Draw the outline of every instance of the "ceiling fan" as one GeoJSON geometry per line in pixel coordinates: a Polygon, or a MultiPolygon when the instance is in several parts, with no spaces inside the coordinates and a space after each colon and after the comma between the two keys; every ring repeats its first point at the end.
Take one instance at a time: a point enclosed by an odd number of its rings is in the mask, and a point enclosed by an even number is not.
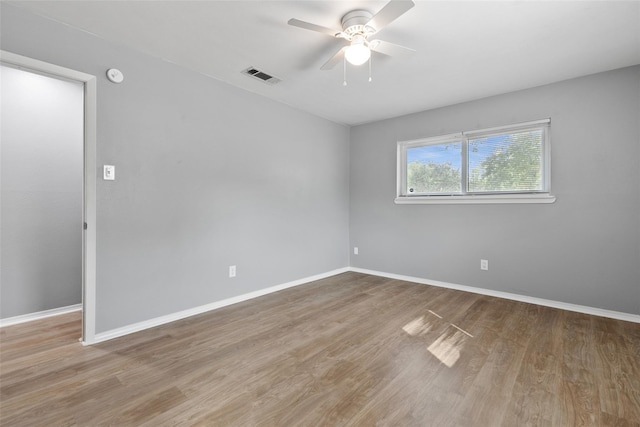
{"type": "Polygon", "coordinates": [[[412,1],[400,0],[392,0],[374,15],[368,11],[359,9],[351,11],[344,15],[341,20],[342,30],[338,31],[328,28],[296,19],[289,19],[288,24],[294,26],[326,34],[336,38],[343,39],[349,43],[332,56],[320,69],[326,70],[331,69],[343,59],[354,65],[362,65],[370,59],[371,51],[390,56],[411,54],[416,50],[380,40],[370,40],[368,39],[409,10],[416,4],[412,1]]]}

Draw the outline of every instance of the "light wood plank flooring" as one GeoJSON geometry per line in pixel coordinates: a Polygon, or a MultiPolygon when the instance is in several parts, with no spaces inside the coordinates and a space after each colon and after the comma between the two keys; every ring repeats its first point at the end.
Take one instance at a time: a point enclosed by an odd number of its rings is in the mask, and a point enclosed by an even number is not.
{"type": "Polygon", "coordinates": [[[451,290],[354,273],[346,273],[86,348],[78,342],[80,326],[79,312],[1,329],[0,337],[0,426],[163,426],[167,425],[239,426],[611,426],[640,425],[640,325],[451,290]]]}

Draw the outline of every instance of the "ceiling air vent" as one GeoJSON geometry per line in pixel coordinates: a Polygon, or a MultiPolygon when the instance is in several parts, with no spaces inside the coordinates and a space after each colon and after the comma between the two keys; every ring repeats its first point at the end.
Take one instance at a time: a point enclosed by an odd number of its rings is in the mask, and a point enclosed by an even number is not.
{"type": "Polygon", "coordinates": [[[249,76],[268,84],[273,85],[278,83],[282,80],[276,77],[275,77],[253,67],[250,67],[242,71],[242,74],[249,76]]]}

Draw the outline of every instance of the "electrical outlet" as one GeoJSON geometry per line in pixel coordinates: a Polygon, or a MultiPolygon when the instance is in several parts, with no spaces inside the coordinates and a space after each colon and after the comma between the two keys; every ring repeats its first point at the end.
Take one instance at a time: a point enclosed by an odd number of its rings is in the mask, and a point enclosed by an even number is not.
{"type": "Polygon", "coordinates": [[[480,266],[481,270],[487,270],[489,269],[488,264],[488,260],[481,259],[481,261],[480,266]]]}
{"type": "Polygon", "coordinates": [[[354,247],[353,251],[354,255],[358,255],[359,254],[359,250],[358,247],[354,247]]]}
{"type": "Polygon", "coordinates": [[[232,278],[236,277],[236,266],[234,265],[230,266],[229,267],[229,277],[232,278]]]}

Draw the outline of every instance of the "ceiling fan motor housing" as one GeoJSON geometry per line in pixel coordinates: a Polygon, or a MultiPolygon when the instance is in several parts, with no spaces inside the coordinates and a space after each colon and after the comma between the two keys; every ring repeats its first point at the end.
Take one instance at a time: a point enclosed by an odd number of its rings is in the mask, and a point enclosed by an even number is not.
{"type": "Polygon", "coordinates": [[[375,28],[365,25],[373,18],[373,14],[365,10],[354,10],[344,15],[341,21],[344,33],[351,37],[358,34],[361,34],[365,36],[375,33],[375,28]]]}

